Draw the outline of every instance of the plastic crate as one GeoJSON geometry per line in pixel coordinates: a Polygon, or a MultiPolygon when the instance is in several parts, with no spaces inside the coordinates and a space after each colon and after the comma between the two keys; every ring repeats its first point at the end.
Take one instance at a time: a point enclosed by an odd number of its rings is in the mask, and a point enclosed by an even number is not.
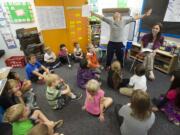
{"type": "Polygon", "coordinates": [[[6,66],[16,68],[21,68],[25,66],[25,57],[23,56],[13,56],[5,60],[6,66]]]}

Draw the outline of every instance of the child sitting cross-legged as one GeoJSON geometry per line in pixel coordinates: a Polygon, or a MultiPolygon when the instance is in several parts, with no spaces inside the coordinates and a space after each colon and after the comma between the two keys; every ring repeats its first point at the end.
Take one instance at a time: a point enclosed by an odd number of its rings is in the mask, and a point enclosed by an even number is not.
{"type": "Polygon", "coordinates": [[[153,102],[155,106],[154,108],[153,106],[153,111],[157,111],[159,110],[163,112],[167,117],[169,121],[173,122],[175,125],[180,126],[180,69],[176,69],[178,70],[175,70],[171,78],[171,85],[168,91],[164,94],[163,94],[158,98],[153,98],[153,102]]]}
{"type": "Polygon", "coordinates": [[[60,66],[60,62],[56,57],[55,53],[48,47],[45,48],[44,61],[47,67],[49,67],[49,69],[54,69],[60,66]]]}
{"type": "Polygon", "coordinates": [[[89,113],[95,116],[98,116],[100,121],[102,121],[102,123],[105,119],[104,116],[104,112],[113,102],[112,98],[108,97],[104,97],[104,92],[100,87],[100,83],[97,81],[93,79],[91,80],[89,80],[86,85],[86,97],[84,105],[82,108],[82,109],[87,111],[89,113]]]}
{"type": "Polygon", "coordinates": [[[103,68],[100,64],[97,57],[96,53],[95,48],[91,43],[90,45],[88,45],[86,57],[88,61],[88,67],[99,72],[100,73],[101,73],[101,69],[103,68]]]}
{"type": "Polygon", "coordinates": [[[44,79],[44,74],[46,74],[50,73],[49,69],[44,66],[39,62],[37,60],[35,55],[33,54],[31,54],[27,57],[28,61],[28,62],[25,68],[26,73],[27,77],[27,79],[32,81],[33,82],[37,82],[42,83],[44,79]]]}
{"type": "Polygon", "coordinates": [[[16,104],[7,109],[4,116],[5,120],[6,121],[12,124],[12,127],[13,135],[27,135],[29,132],[36,124],[41,123],[42,123],[48,126],[48,129],[51,130],[62,125],[63,124],[63,120],[60,120],[56,122],[52,121],[51,121],[39,110],[29,110],[31,109],[27,107],[22,104],[16,104]]]}
{"type": "Polygon", "coordinates": [[[126,79],[122,77],[122,74],[121,65],[119,61],[114,61],[111,65],[110,70],[108,72],[108,76],[107,80],[108,86],[114,89],[115,90],[119,90],[119,88],[124,87],[126,87],[128,85],[129,81],[129,79],[126,79]]]}
{"type": "Polygon", "coordinates": [[[68,64],[66,63],[70,64],[70,60],[72,56],[69,52],[68,54],[68,50],[65,44],[60,44],[59,57],[60,62],[63,64],[68,64]]]}
{"type": "Polygon", "coordinates": [[[83,53],[81,48],[80,47],[79,43],[77,42],[74,43],[74,48],[73,53],[75,61],[78,62],[83,59],[83,53]]]}
{"type": "Polygon", "coordinates": [[[120,127],[121,133],[121,135],[146,135],[148,134],[148,130],[151,128],[155,121],[155,115],[152,111],[151,106],[150,97],[147,92],[145,92],[141,90],[137,90],[133,91],[130,103],[127,104],[122,106],[121,104],[117,104],[115,107],[115,113],[117,117],[118,122],[120,127]]]}
{"type": "Polygon", "coordinates": [[[120,89],[120,93],[127,96],[131,96],[133,92],[133,90],[142,89],[140,90],[146,91],[147,89],[147,79],[145,75],[146,71],[145,73],[145,66],[144,68],[143,64],[138,64],[135,68],[134,70],[135,74],[131,77],[129,83],[129,87],[121,88],[120,89]]]}
{"type": "Polygon", "coordinates": [[[95,71],[91,69],[88,67],[88,63],[87,59],[83,58],[85,59],[82,59],[80,62],[80,66],[77,73],[77,84],[80,88],[85,89],[86,85],[85,87],[86,84],[89,80],[94,79],[99,80],[100,76],[100,74],[95,72],[95,71]]]}
{"type": "Polygon", "coordinates": [[[82,94],[77,94],[79,95],[72,93],[72,92],[68,84],[65,83],[64,80],[57,75],[55,74],[48,74],[46,77],[47,90],[46,91],[46,97],[48,101],[48,102],[52,109],[62,109],[62,108],[65,104],[67,96],[68,97],[72,98],[70,99],[73,100],[79,100],[82,96],[82,94]]]}

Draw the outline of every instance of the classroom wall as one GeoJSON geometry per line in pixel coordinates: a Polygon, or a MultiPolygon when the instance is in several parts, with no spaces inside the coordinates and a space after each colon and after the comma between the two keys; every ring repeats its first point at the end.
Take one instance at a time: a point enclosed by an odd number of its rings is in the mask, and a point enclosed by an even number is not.
{"type": "Polygon", "coordinates": [[[35,2],[35,6],[64,6],[65,11],[66,27],[67,25],[66,29],[49,30],[45,30],[41,31],[44,41],[45,45],[48,46],[57,54],[59,50],[59,45],[63,43],[66,44],[67,47],[70,52],[72,52],[74,47],[73,44],[73,42],[79,42],[81,47],[84,50],[82,51],[86,51],[86,47],[88,43],[88,22],[87,18],[82,18],[81,15],[81,6],[85,4],[86,4],[86,0],[36,0],[35,2]],[[72,7],[80,7],[80,8],[75,10],[71,9],[68,9],[72,7]],[[73,30],[70,26],[72,25],[69,23],[74,23],[75,26],[73,30]],[[77,29],[79,29],[79,33],[78,31],[77,29]]]}
{"type": "MultiPolygon", "coordinates": [[[[20,51],[20,46],[19,41],[20,40],[16,39],[16,29],[23,28],[28,28],[35,27],[37,26],[36,15],[35,11],[34,0],[1,0],[0,3],[1,3],[3,8],[4,8],[3,6],[5,2],[30,2],[32,7],[33,12],[35,17],[35,21],[31,23],[24,23],[10,24],[10,27],[14,38],[17,45],[17,48],[13,49],[8,49],[1,35],[0,36],[0,49],[4,49],[6,53],[5,52],[4,58],[3,56],[0,60],[0,65],[5,65],[4,63],[5,59],[6,59],[11,56],[18,55],[24,55],[22,51],[20,51]]],[[[2,27],[1,29],[3,29],[2,27]]]]}

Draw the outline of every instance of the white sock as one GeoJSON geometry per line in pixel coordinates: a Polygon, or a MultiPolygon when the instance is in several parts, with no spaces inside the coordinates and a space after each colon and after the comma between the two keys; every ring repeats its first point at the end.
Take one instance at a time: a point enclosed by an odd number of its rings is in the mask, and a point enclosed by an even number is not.
{"type": "Polygon", "coordinates": [[[72,99],[75,99],[76,97],[76,95],[72,93],[71,96],[72,99]]]}

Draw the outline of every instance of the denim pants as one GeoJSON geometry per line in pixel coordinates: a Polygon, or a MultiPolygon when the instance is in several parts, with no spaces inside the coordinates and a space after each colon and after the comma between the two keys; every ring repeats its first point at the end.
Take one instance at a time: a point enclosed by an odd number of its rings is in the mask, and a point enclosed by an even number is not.
{"type": "Polygon", "coordinates": [[[110,66],[115,52],[118,61],[122,64],[120,65],[123,66],[123,62],[124,50],[123,51],[124,47],[124,46],[122,42],[115,42],[109,41],[107,48],[107,58],[106,65],[107,67],[110,66]]]}

